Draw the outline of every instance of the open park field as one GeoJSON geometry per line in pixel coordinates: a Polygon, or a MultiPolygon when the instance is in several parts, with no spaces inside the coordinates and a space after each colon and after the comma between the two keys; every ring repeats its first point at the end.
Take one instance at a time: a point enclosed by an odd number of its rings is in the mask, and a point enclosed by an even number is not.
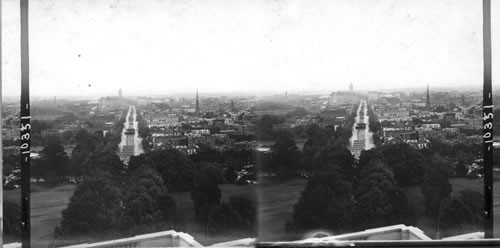
{"type": "MultiPolygon", "coordinates": [[[[44,186],[32,184],[31,203],[31,238],[33,247],[47,247],[52,241],[52,237],[55,227],[60,224],[62,210],[66,207],[73,192],[76,187],[74,184],[65,184],[53,187],[44,186]]],[[[8,190],[4,191],[4,200],[16,203],[20,205],[20,189],[8,190]]]]}
{"type": "Polygon", "coordinates": [[[258,232],[260,241],[274,241],[279,240],[285,233],[285,223],[291,218],[293,211],[293,206],[298,200],[307,180],[302,178],[276,183],[259,183],[259,202],[258,211],[259,225],[258,232]]]}

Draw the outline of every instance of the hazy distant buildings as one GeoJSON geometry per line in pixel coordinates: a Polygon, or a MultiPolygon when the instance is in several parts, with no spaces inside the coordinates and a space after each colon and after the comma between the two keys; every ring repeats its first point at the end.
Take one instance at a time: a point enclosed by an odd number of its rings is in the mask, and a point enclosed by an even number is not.
{"type": "Polygon", "coordinates": [[[111,109],[124,109],[128,107],[129,105],[128,101],[125,98],[117,96],[110,96],[106,97],[102,97],[99,101],[99,108],[100,110],[111,109]]]}
{"type": "Polygon", "coordinates": [[[146,106],[150,104],[152,102],[152,98],[148,97],[138,97],[137,100],[137,105],[143,107],[141,106],[146,106]]]}
{"type": "Polygon", "coordinates": [[[379,98],[379,94],[380,93],[376,92],[370,91],[372,92],[368,92],[368,101],[377,101],[379,98]]]}
{"type": "Polygon", "coordinates": [[[321,118],[321,122],[320,126],[329,126],[327,125],[336,126],[340,126],[344,125],[345,120],[348,115],[349,114],[347,109],[338,107],[340,108],[326,110],[319,113],[319,117],[321,118]]]}
{"type": "Polygon", "coordinates": [[[59,136],[57,137],[61,136],[62,133],[59,130],[55,129],[47,129],[45,130],[41,130],[41,135],[42,137],[55,136],[59,136]]]}
{"type": "Polygon", "coordinates": [[[352,92],[340,91],[338,92],[334,92],[330,94],[330,97],[328,103],[331,106],[336,106],[346,104],[353,104],[359,102],[360,98],[360,96],[352,92]]]}
{"type": "Polygon", "coordinates": [[[2,130],[2,134],[3,140],[16,140],[20,138],[20,132],[18,127],[4,127],[2,130]]]}
{"type": "Polygon", "coordinates": [[[147,112],[146,114],[145,112],[143,118],[145,119],[147,123],[149,128],[157,127],[161,127],[166,128],[179,126],[181,123],[179,122],[179,118],[180,117],[175,114],[173,114],[165,112],[147,112]]]}

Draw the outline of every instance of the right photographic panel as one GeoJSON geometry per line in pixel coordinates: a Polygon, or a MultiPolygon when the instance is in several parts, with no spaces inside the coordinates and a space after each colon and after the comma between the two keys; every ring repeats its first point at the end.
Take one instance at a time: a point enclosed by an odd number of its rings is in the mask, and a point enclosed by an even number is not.
{"type": "MultiPolygon", "coordinates": [[[[484,72],[483,47],[483,1],[388,1],[306,1],[274,2],[266,6],[273,29],[268,34],[271,48],[265,56],[274,67],[269,73],[281,90],[260,97],[253,110],[256,117],[255,135],[258,170],[258,237],[260,242],[294,241],[411,240],[464,240],[485,238],[485,205],[483,137],[483,94],[484,72]]],[[[495,52],[500,37],[495,27],[499,28],[498,2],[491,5],[493,53],[493,104],[500,104],[500,93],[494,94],[500,82],[496,78],[499,74],[495,52]]],[[[494,192],[493,205],[495,212],[494,237],[500,237],[500,154],[496,147],[494,153],[494,192]]],[[[500,122],[495,119],[493,127],[500,131],[500,122]]]]}

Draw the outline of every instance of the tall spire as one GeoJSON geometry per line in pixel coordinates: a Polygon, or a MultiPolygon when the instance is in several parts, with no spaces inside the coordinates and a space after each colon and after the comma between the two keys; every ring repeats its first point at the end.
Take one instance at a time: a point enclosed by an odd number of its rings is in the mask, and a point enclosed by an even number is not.
{"type": "Polygon", "coordinates": [[[198,115],[200,114],[199,99],[198,94],[198,90],[196,90],[196,103],[195,110],[195,114],[198,115]]]}
{"type": "Polygon", "coordinates": [[[429,84],[427,84],[427,88],[426,103],[426,108],[429,109],[430,109],[431,105],[430,103],[429,88],[429,84]]]}

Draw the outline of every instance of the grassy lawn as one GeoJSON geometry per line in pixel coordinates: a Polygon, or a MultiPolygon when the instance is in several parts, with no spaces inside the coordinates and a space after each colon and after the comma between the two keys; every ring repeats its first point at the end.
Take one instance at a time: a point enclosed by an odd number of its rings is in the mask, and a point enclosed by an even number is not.
{"type": "Polygon", "coordinates": [[[295,179],[278,183],[271,183],[267,182],[259,183],[259,201],[260,203],[258,207],[259,222],[258,231],[260,241],[276,241],[281,239],[285,233],[285,223],[292,218],[293,206],[298,200],[307,180],[302,178],[299,179],[295,179]]]}
{"type": "MultiPolygon", "coordinates": [[[[32,184],[31,203],[31,231],[32,247],[47,247],[51,242],[54,229],[60,223],[61,217],[61,211],[65,208],[69,201],[69,199],[72,195],[76,185],[72,184],[64,184],[50,187],[34,184],[32,184]]],[[[16,204],[20,205],[20,189],[8,190],[4,191],[4,200],[16,203],[16,204]]]]}
{"type": "MultiPolygon", "coordinates": [[[[247,232],[234,232],[226,234],[213,236],[205,235],[204,227],[194,222],[194,209],[192,200],[191,200],[189,192],[182,192],[180,193],[173,193],[171,194],[175,201],[179,209],[183,212],[186,225],[185,230],[181,231],[189,234],[195,238],[195,240],[204,245],[209,245],[238,239],[249,238],[253,238],[257,235],[247,232]]],[[[244,185],[224,184],[219,186],[222,197],[221,201],[227,201],[232,196],[241,195],[253,200],[256,205],[258,204],[256,191],[257,189],[257,185],[244,185]]]]}
{"type": "Polygon", "coordinates": [[[37,190],[31,194],[31,224],[32,232],[31,230],[32,245],[35,247],[46,247],[52,242],[54,229],[58,224],[59,226],[62,217],[61,212],[67,205],[71,196],[72,196],[76,185],[72,184],[66,184],[54,187],[32,187],[37,190]]]}
{"type": "Polygon", "coordinates": [[[496,173],[494,173],[494,179],[493,195],[493,200],[494,226],[494,238],[500,238],[500,174],[496,173]]]}

